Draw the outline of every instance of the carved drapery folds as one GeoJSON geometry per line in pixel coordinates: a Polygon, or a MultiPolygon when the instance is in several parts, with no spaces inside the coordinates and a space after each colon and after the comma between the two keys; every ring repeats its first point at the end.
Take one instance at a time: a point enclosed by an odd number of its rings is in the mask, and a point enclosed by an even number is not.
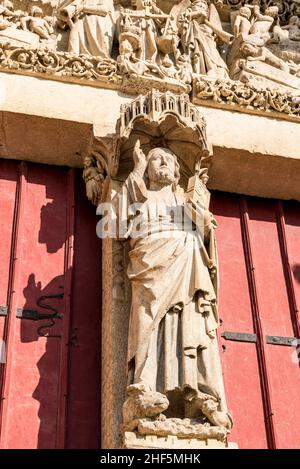
{"type": "Polygon", "coordinates": [[[295,118],[299,117],[299,108],[294,105],[300,92],[300,1],[258,0],[184,0],[175,2],[170,11],[170,2],[151,0],[138,0],[132,3],[115,0],[67,0],[63,1],[19,0],[2,0],[0,8],[0,70],[24,74],[35,74],[59,80],[80,82],[96,86],[118,89],[130,94],[144,94],[153,88],[164,92],[187,93],[191,92],[194,99],[213,105],[216,101],[227,107],[243,110],[243,99],[237,98],[234,90],[239,89],[237,94],[256,95],[248,108],[261,112],[275,112],[295,118]],[[230,88],[230,104],[210,91],[220,88],[220,79],[223,83],[221,89],[230,88]]]}
{"type": "Polygon", "coordinates": [[[209,210],[209,193],[206,187],[208,169],[211,158],[207,146],[205,121],[195,106],[191,104],[187,95],[177,95],[153,91],[146,96],[140,96],[127,105],[122,106],[118,130],[119,138],[115,173],[118,180],[124,181],[114,199],[117,206],[123,206],[119,216],[130,219],[131,226],[124,236],[129,245],[129,260],[127,271],[131,286],[131,312],[128,335],[128,378],[127,397],[123,406],[124,446],[129,446],[133,435],[151,435],[159,438],[169,436],[186,441],[190,439],[201,440],[213,439],[224,443],[232,425],[232,419],[227,410],[215,332],[218,326],[217,298],[218,290],[218,266],[214,231],[217,224],[209,210]],[[184,220],[191,222],[191,230],[179,222],[178,212],[184,212],[184,220]],[[135,215],[131,207],[135,204],[140,205],[135,215]],[[139,229],[134,229],[136,222],[139,229]]]}

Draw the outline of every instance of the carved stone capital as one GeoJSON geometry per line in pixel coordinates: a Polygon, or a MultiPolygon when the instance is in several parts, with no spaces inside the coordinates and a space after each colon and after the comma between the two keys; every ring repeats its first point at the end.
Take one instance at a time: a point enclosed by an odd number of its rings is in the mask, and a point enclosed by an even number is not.
{"type": "Polygon", "coordinates": [[[160,146],[168,148],[177,155],[180,161],[183,176],[186,180],[202,168],[208,168],[211,158],[206,133],[206,121],[195,105],[191,103],[188,94],[177,95],[169,91],[163,92],[153,90],[145,95],[140,95],[129,103],[121,106],[120,118],[117,125],[118,142],[113,169],[113,176],[119,171],[127,173],[131,170],[133,165],[132,152],[137,139],[140,140],[143,151],[147,153],[153,148],[160,146]]]}

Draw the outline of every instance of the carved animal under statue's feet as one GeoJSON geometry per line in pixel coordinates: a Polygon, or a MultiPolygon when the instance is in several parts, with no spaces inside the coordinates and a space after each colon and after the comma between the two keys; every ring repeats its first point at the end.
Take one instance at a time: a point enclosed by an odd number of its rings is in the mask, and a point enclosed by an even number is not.
{"type": "Polygon", "coordinates": [[[233,422],[230,414],[222,411],[218,410],[218,400],[213,396],[198,391],[197,396],[185,401],[185,418],[197,418],[201,423],[201,417],[208,420],[212,425],[223,427],[227,429],[227,430],[231,430],[233,422]]]}
{"type": "Polygon", "coordinates": [[[223,411],[219,411],[217,402],[211,399],[207,399],[202,405],[202,409],[201,409],[203,413],[212,424],[214,425],[223,427],[229,430],[231,430],[233,423],[233,422],[232,418],[230,414],[223,411]]]}
{"type": "Polygon", "coordinates": [[[123,431],[133,431],[138,426],[140,419],[159,420],[163,420],[166,418],[162,413],[169,407],[169,402],[166,396],[158,392],[153,391],[148,387],[142,384],[135,384],[128,386],[127,391],[128,397],[123,406],[123,431]]]}

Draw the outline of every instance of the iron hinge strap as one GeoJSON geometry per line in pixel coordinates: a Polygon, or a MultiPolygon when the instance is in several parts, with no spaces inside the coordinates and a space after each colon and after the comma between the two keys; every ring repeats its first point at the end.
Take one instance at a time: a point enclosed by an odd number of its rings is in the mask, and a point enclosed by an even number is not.
{"type": "Polygon", "coordinates": [[[28,309],[18,308],[17,307],[16,313],[16,317],[21,319],[38,320],[39,318],[39,313],[36,311],[28,309]]]}
{"type": "MultiPolygon", "coordinates": [[[[256,334],[234,332],[226,331],[221,334],[221,337],[225,338],[227,340],[242,342],[246,342],[255,343],[257,342],[257,338],[256,334]]],[[[266,343],[274,345],[293,346],[295,340],[297,340],[293,337],[273,336],[266,336],[266,343]]]]}
{"type": "Polygon", "coordinates": [[[222,333],[221,336],[227,340],[243,342],[250,342],[254,343],[257,341],[257,337],[256,334],[246,333],[232,332],[226,331],[222,333]]]}
{"type": "Polygon", "coordinates": [[[275,336],[266,336],[266,340],[267,344],[279,345],[288,346],[292,346],[294,345],[294,341],[296,341],[295,337],[291,337],[275,336]]]}

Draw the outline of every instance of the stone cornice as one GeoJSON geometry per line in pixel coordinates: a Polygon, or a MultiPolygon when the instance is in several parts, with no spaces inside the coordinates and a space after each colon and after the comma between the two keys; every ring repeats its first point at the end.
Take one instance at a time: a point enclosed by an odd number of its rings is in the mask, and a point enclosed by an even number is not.
{"type": "MultiPolygon", "coordinates": [[[[70,82],[85,85],[111,89],[117,89],[123,92],[135,95],[147,92],[154,88],[163,91],[171,91],[177,93],[190,92],[190,87],[175,80],[162,80],[144,76],[122,76],[118,73],[116,60],[106,59],[84,55],[76,56],[66,52],[59,52],[46,49],[36,49],[28,47],[14,47],[5,45],[0,47],[0,71],[40,77],[54,80],[70,82]]],[[[215,80],[202,79],[194,80],[192,88],[192,98],[194,103],[214,107],[220,107],[234,111],[263,115],[270,117],[299,121],[300,115],[300,97],[294,97],[292,93],[267,89],[260,89],[232,80],[215,80]]]]}
{"type": "Polygon", "coordinates": [[[123,76],[118,73],[117,66],[117,62],[113,59],[96,57],[88,55],[76,55],[65,52],[54,51],[50,49],[44,48],[37,49],[30,47],[15,47],[8,45],[0,46],[0,71],[34,76],[61,81],[74,82],[79,84],[112,89],[118,89],[125,93],[134,94],[145,93],[154,88],[163,91],[170,91],[180,93],[190,91],[191,87],[176,80],[168,79],[163,80],[150,76],[123,76]]]}

